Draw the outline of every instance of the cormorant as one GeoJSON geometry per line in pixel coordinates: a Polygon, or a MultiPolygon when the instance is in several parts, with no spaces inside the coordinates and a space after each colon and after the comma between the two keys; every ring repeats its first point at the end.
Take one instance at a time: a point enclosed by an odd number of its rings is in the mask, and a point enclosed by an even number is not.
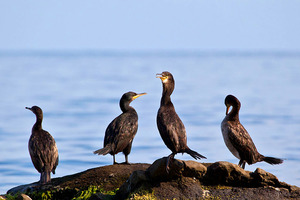
{"type": "Polygon", "coordinates": [[[247,131],[239,121],[239,112],[241,105],[240,101],[236,97],[232,95],[228,95],[225,99],[225,104],[227,108],[226,111],[226,116],[221,124],[221,128],[224,140],[227,147],[231,152],[234,156],[240,160],[238,165],[244,169],[246,162],[250,165],[259,162],[264,161],[270,164],[280,164],[284,161],[282,159],[271,157],[266,157],[260,154],[257,150],[250,136],[247,131]],[[232,105],[231,113],[228,111],[232,105]]]}
{"type": "Polygon", "coordinates": [[[176,112],[170,97],[174,89],[175,82],[173,77],[170,72],[165,71],[160,74],[157,74],[157,78],[161,79],[163,87],[162,97],[161,98],[160,107],[157,114],[157,126],[161,136],[165,144],[172,152],[167,159],[166,167],[166,171],[169,172],[169,166],[170,160],[174,159],[175,154],[180,153],[187,153],[195,159],[206,158],[200,154],[195,151],[191,150],[187,145],[187,141],[186,132],[184,125],[179,117],[176,112]]]}
{"type": "Polygon", "coordinates": [[[32,111],[36,116],[36,123],[33,125],[32,132],[28,145],[29,152],[34,166],[39,173],[41,173],[40,179],[40,183],[43,184],[50,182],[51,178],[50,173],[55,174],[55,170],[58,164],[59,158],[58,154],[58,150],[54,138],[50,134],[50,133],[42,129],[42,125],[43,115],[42,109],[37,106],[30,107],[25,107],[25,108],[32,111]]]}
{"type": "Polygon", "coordinates": [[[113,164],[117,164],[115,160],[115,154],[120,153],[118,152],[123,152],[125,156],[125,163],[129,165],[128,158],[129,153],[130,155],[133,140],[137,132],[138,126],[138,117],[137,113],[134,108],[129,105],[132,101],[141,96],[147,93],[142,93],[138,94],[134,92],[126,92],[121,98],[119,104],[121,109],[123,113],[114,119],[108,126],[105,132],[104,143],[104,148],[94,151],[94,154],[103,155],[109,154],[113,155],[113,164]]]}

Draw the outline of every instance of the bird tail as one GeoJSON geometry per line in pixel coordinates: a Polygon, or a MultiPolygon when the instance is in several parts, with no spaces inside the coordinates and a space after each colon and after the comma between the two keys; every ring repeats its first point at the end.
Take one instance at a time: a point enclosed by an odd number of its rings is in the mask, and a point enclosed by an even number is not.
{"type": "Polygon", "coordinates": [[[263,161],[264,161],[272,165],[277,164],[279,164],[283,163],[283,160],[278,158],[270,157],[263,157],[263,161]]]}
{"type": "Polygon", "coordinates": [[[104,147],[104,148],[94,151],[94,154],[103,155],[105,155],[111,152],[111,145],[109,144],[104,147]]]}
{"type": "Polygon", "coordinates": [[[188,148],[185,150],[185,153],[187,153],[193,157],[193,158],[197,160],[198,159],[205,158],[206,160],[206,157],[200,154],[195,151],[192,150],[188,148]]]}
{"type": "Polygon", "coordinates": [[[45,184],[51,181],[50,172],[51,171],[43,171],[42,173],[41,171],[40,182],[41,184],[45,184]]]}

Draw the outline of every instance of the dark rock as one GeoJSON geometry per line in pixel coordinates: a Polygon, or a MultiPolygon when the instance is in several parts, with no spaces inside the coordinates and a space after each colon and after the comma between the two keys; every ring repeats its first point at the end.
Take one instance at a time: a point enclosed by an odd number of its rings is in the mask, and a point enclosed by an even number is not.
{"type": "Polygon", "coordinates": [[[265,171],[265,170],[258,168],[250,175],[254,178],[255,181],[254,181],[257,186],[280,186],[278,187],[282,186],[276,176],[270,173],[265,171]]]}
{"type": "Polygon", "coordinates": [[[11,194],[13,195],[19,193],[24,193],[28,191],[33,191],[35,187],[36,188],[40,186],[39,185],[38,183],[30,183],[32,184],[21,185],[13,188],[7,191],[7,194],[11,194]]]}
{"type": "Polygon", "coordinates": [[[300,197],[298,194],[294,195],[286,189],[284,188],[277,188],[269,186],[265,187],[250,188],[238,187],[233,187],[215,186],[213,187],[207,187],[208,192],[209,190],[209,196],[208,194],[207,199],[230,199],[247,200],[251,199],[262,200],[270,200],[295,199],[299,199],[300,197]]]}
{"type": "Polygon", "coordinates": [[[62,200],[65,199],[72,199],[79,191],[88,189],[90,186],[94,186],[101,187],[103,191],[113,191],[121,186],[129,177],[132,172],[139,170],[146,170],[151,164],[131,164],[129,165],[121,164],[118,165],[113,165],[100,167],[87,170],[83,172],[59,178],[55,178],[51,180],[51,183],[44,185],[40,185],[36,182],[31,184],[18,186],[9,190],[7,193],[13,195],[19,192],[22,193],[28,194],[29,196],[33,193],[40,192],[51,191],[53,198],[62,200]]]}
{"type": "Polygon", "coordinates": [[[238,165],[223,161],[219,162],[214,163],[207,168],[207,173],[205,174],[205,178],[204,183],[206,184],[219,185],[242,186],[249,186],[252,180],[250,174],[251,173],[244,170],[240,167],[238,165]]]}
{"type": "Polygon", "coordinates": [[[245,171],[237,165],[227,162],[205,163],[199,163],[195,161],[183,161],[174,159],[170,164],[170,169],[168,174],[166,170],[166,157],[156,160],[152,165],[146,164],[116,165],[106,166],[92,169],[76,174],[59,178],[52,179],[52,183],[41,186],[36,183],[16,187],[7,192],[11,194],[23,191],[35,200],[37,196],[30,196],[37,191],[51,192],[53,199],[72,199],[82,191],[92,186],[101,187],[101,193],[94,194],[89,198],[92,200],[125,199],[126,198],[135,199],[136,197],[142,199],[152,198],[161,199],[259,199],[300,199],[300,188],[279,181],[276,176],[259,168],[253,172],[245,171]],[[114,192],[119,188],[116,194],[114,192]],[[108,194],[104,191],[110,191],[108,194]]]}
{"type": "Polygon", "coordinates": [[[90,200],[111,200],[115,198],[111,197],[111,195],[107,195],[100,193],[95,193],[97,194],[93,194],[89,199],[90,200]]]}
{"type": "Polygon", "coordinates": [[[183,161],[183,162],[185,165],[184,174],[182,175],[189,177],[194,177],[198,179],[203,179],[203,178],[207,171],[207,167],[204,165],[198,162],[194,161],[183,161]]]}
{"type": "Polygon", "coordinates": [[[195,178],[187,177],[181,177],[180,179],[168,181],[169,182],[162,182],[156,183],[158,182],[152,182],[152,187],[151,189],[157,199],[201,199],[205,197],[205,192],[202,187],[200,181],[195,178]]]}
{"type": "Polygon", "coordinates": [[[169,174],[166,170],[166,167],[167,157],[163,157],[163,158],[156,160],[147,170],[148,175],[152,178],[151,179],[157,180],[166,179],[171,179],[175,177],[179,177],[181,176],[184,169],[184,165],[183,161],[174,159],[169,165],[171,170],[170,169],[169,174]]]}
{"type": "MultiPolygon", "coordinates": [[[[183,161],[174,159],[170,164],[170,170],[168,173],[166,170],[166,165],[167,157],[164,157],[155,161],[146,171],[138,171],[134,172],[126,182],[121,187],[117,194],[119,199],[124,199],[131,193],[141,188],[151,188],[155,190],[155,197],[159,196],[165,198],[171,194],[178,197],[182,194],[186,199],[193,194],[197,195],[200,193],[202,196],[202,192],[198,189],[201,187],[197,187],[197,189],[191,189],[197,186],[189,181],[184,181],[181,179],[183,171],[185,170],[186,165],[183,161]],[[164,187],[169,180],[173,183],[168,187],[164,187]],[[180,186],[180,190],[177,190],[178,186],[180,186]],[[179,181],[173,181],[171,180],[178,180],[179,181]]],[[[190,171],[191,171],[197,167],[202,168],[197,165],[192,163],[188,163],[190,171]]],[[[197,172],[193,174],[198,174],[197,172]]],[[[192,172],[189,173],[192,174],[192,172]]]]}
{"type": "Polygon", "coordinates": [[[148,177],[146,172],[144,171],[139,170],[134,172],[130,175],[130,176],[128,180],[120,187],[118,192],[117,193],[117,199],[125,199],[130,193],[138,188],[143,187],[141,186],[147,184],[150,182],[150,178],[148,177]]]}
{"type": "Polygon", "coordinates": [[[172,165],[170,165],[170,171],[168,175],[165,168],[166,162],[166,158],[162,158],[154,162],[145,172],[141,171],[132,174],[128,180],[121,187],[118,193],[118,198],[123,199],[131,197],[130,194],[135,194],[141,191],[151,193],[158,199],[208,199],[212,198],[229,199],[283,199],[293,197],[300,198],[299,194],[300,188],[296,187],[294,191],[292,191],[291,186],[283,182],[279,182],[276,176],[263,170],[258,168],[255,172],[246,171],[237,165],[227,162],[218,162],[210,164],[203,164],[193,161],[188,161],[174,160],[172,165]]]}

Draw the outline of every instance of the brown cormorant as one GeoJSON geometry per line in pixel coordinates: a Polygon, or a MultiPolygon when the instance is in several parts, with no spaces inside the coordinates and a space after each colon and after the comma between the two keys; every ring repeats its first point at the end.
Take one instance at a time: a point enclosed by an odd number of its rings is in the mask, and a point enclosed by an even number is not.
{"type": "Polygon", "coordinates": [[[51,178],[50,173],[55,174],[55,170],[58,164],[59,157],[57,148],[56,143],[54,139],[50,134],[50,133],[42,129],[42,125],[43,115],[42,109],[37,106],[30,107],[24,107],[30,110],[36,115],[36,123],[33,125],[32,132],[28,145],[30,155],[34,166],[39,173],[41,173],[40,179],[40,183],[43,184],[50,182],[51,178]]]}
{"type": "Polygon", "coordinates": [[[173,77],[170,72],[165,71],[160,74],[157,74],[157,78],[161,79],[163,87],[163,90],[160,105],[157,116],[157,126],[161,136],[165,144],[172,152],[168,157],[166,165],[167,173],[169,170],[169,166],[170,160],[174,159],[175,154],[180,153],[187,153],[195,159],[206,158],[195,151],[191,150],[187,145],[187,141],[186,132],[184,125],[179,117],[176,112],[170,97],[174,89],[175,82],[173,77]]]}
{"type": "Polygon", "coordinates": [[[113,155],[113,164],[117,164],[115,160],[115,154],[120,153],[118,152],[123,152],[125,156],[125,164],[129,164],[128,160],[128,156],[131,151],[132,143],[135,136],[137,132],[138,126],[138,117],[137,113],[134,108],[129,105],[133,100],[143,95],[147,95],[144,93],[138,94],[134,92],[126,92],[121,98],[119,104],[121,109],[123,113],[114,119],[108,126],[105,132],[104,143],[104,148],[94,151],[94,154],[103,155],[109,154],[113,155]]]}
{"type": "Polygon", "coordinates": [[[233,155],[240,160],[239,164],[244,170],[246,162],[250,165],[259,162],[264,161],[270,164],[280,164],[284,161],[282,159],[271,157],[266,157],[260,154],[257,150],[250,136],[247,131],[239,121],[239,112],[241,105],[240,101],[236,97],[232,95],[228,95],[225,99],[225,104],[227,108],[226,111],[226,116],[221,124],[221,128],[224,140],[226,145],[233,155]],[[232,105],[232,109],[230,112],[228,111],[232,105]]]}

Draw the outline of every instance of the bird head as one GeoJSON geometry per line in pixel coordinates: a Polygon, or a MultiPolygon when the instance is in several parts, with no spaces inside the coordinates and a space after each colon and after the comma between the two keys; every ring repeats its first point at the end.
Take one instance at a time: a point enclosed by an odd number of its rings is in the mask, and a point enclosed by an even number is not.
{"type": "Polygon", "coordinates": [[[171,73],[167,71],[162,72],[161,74],[157,73],[159,74],[156,74],[156,78],[160,78],[162,82],[162,83],[166,83],[173,82],[174,84],[174,80],[173,77],[171,73]]]}

